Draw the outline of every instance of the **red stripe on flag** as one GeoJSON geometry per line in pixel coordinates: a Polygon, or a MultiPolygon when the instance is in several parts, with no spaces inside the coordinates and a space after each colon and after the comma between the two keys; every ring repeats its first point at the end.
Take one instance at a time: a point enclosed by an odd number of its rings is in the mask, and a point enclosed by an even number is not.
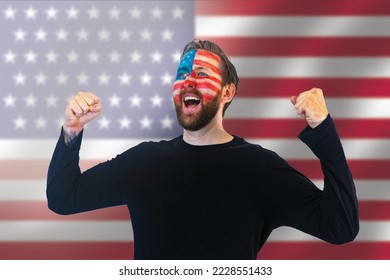
{"type": "Polygon", "coordinates": [[[287,56],[291,57],[298,56],[309,56],[334,57],[340,56],[344,57],[359,56],[367,56],[374,57],[390,55],[390,38],[386,37],[351,37],[347,38],[343,37],[278,37],[208,37],[203,39],[211,40],[221,46],[230,57],[235,56],[245,57],[254,56],[265,56],[269,57],[276,56],[287,56]]]}
{"type": "MultiPolygon", "coordinates": [[[[48,168],[50,160],[0,160],[0,166],[2,167],[0,170],[0,179],[6,180],[11,179],[21,180],[30,179],[46,179],[47,175],[48,168]],[[20,171],[23,170],[23,172],[20,171]]],[[[85,170],[103,161],[103,160],[80,160],[80,166],[81,170],[85,170]]]]}
{"type": "MultiPolygon", "coordinates": [[[[0,246],[7,254],[0,255],[1,260],[44,260],[48,259],[61,260],[120,260],[133,259],[134,248],[133,242],[127,242],[0,242],[0,246]]],[[[390,242],[357,242],[357,241],[342,245],[333,245],[322,242],[279,242],[269,241],[264,246],[261,252],[258,256],[258,259],[269,260],[325,260],[329,259],[350,260],[386,260],[390,259],[390,242]]]]}
{"type": "MultiPolygon", "coordinates": [[[[389,174],[390,167],[390,160],[348,160],[348,164],[351,170],[353,176],[355,180],[362,179],[390,179],[390,172],[389,174]]],[[[319,161],[315,160],[287,160],[291,165],[304,174],[308,177],[314,180],[317,179],[322,179],[323,177],[319,161]]]]}
{"type": "Polygon", "coordinates": [[[390,220],[390,201],[359,201],[359,216],[360,220],[390,220]]]}
{"type": "MultiPolygon", "coordinates": [[[[38,201],[26,201],[22,202],[16,201],[0,201],[0,221],[42,220],[63,221],[81,220],[106,221],[130,221],[130,216],[126,206],[111,207],[72,215],[59,215],[48,209],[46,202],[38,201]]],[[[390,220],[390,201],[359,201],[360,215],[360,220],[390,220]]]]}
{"type": "Polygon", "coordinates": [[[130,242],[0,242],[0,248],[7,254],[0,254],[0,259],[3,260],[60,260],[120,260],[133,259],[133,255],[134,249],[133,242],[129,241],[130,242]]]}
{"type": "Polygon", "coordinates": [[[37,201],[0,201],[0,220],[4,221],[7,220],[58,220],[62,221],[77,220],[111,220],[109,221],[118,220],[130,220],[130,216],[126,206],[121,206],[105,208],[71,215],[60,215],[53,212],[47,207],[47,202],[37,201]]]}
{"type": "Polygon", "coordinates": [[[369,98],[382,97],[389,97],[390,83],[390,79],[384,78],[241,78],[238,89],[237,96],[241,98],[244,97],[289,97],[298,93],[305,91],[314,87],[319,87],[323,90],[326,97],[352,98],[365,97],[369,98]]]}
{"type": "MultiPolygon", "coordinates": [[[[354,179],[390,179],[390,173],[387,171],[390,170],[390,160],[349,160],[349,165],[353,173],[354,179]]],[[[26,162],[22,160],[18,161],[13,159],[8,165],[6,169],[7,173],[5,171],[1,179],[5,180],[38,179],[46,179],[46,172],[42,172],[39,166],[44,164],[40,161],[30,161],[26,162]],[[21,177],[18,171],[19,167],[28,168],[29,170],[28,174],[21,177]]],[[[318,179],[323,177],[318,160],[299,160],[289,159],[290,164],[307,175],[310,179],[318,179]]],[[[82,166],[92,166],[102,161],[82,161],[82,166]]]]}
{"type": "Polygon", "coordinates": [[[48,160],[0,160],[0,178],[4,180],[11,179],[16,179],[20,180],[27,179],[39,179],[46,178],[47,174],[48,166],[48,160]]]}
{"type": "Polygon", "coordinates": [[[386,0],[357,0],[352,2],[348,1],[331,0],[320,4],[318,2],[309,0],[301,0],[298,5],[296,1],[276,0],[269,1],[261,0],[243,0],[239,1],[233,0],[227,0],[223,1],[196,1],[196,13],[198,16],[207,15],[245,15],[249,16],[254,15],[307,15],[311,16],[318,15],[390,15],[390,6],[386,0]]]}
{"type": "MultiPolygon", "coordinates": [[[[304,120],[300,119],[224,119],[224,128],[232,134],[239,135],[244,138],[296,138],[298,134],[307,124],[304,120]]],[[[390,130],[383,128],[390,127],[390,119],[334,119],[338,132],[341,138],[390,138],[390,130]]]]}
{"type": "Polygon", "coordinates": [[[390,242],[353,242],[342,245],[333,245],[323,242],[276,242],[270,241],[264,245],[261,252],[258,256],[258,259],[279,260],[386,260],[390,259],[390,242]]]}

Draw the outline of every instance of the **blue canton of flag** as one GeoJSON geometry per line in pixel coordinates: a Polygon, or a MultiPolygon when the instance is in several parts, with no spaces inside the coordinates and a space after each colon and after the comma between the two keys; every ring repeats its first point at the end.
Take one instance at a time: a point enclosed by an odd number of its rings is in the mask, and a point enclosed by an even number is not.
{"type": "Polygon", "coordinates": [[[172,102],[172,88],[181,50],[186,43],[194,38],[194,5],[192,1],[99,1],[95,2],[85,1],[2,1],[0,5],[1,16],[0,32],[1,36],[0,55],[0,70],[1,88],[0,92],[1,122],[0,138],[56,138],[63,121],[64,110],[68,100],[79,91],[90,91],[100,97],[103,107],[103,113],[98,119],[88,125],[88,137],[99,138],[169,138],[182,132],[177,124],[172,102]]]}

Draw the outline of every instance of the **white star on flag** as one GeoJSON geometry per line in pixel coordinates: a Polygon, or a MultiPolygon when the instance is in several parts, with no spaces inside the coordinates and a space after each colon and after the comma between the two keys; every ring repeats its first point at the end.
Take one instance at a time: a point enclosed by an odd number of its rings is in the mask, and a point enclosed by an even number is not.
{"type": "Polygon", "coordinates": [[[17,54],[13,52],[10,50],[8,50],[8,52],[4,54],[3,54],[5,61],[5,63],[15,63],[15,59],[17,55],[17,54]]]}
{"type": "Polygon", "coordinates": [[[6,20],[10,19],[14,20],[15,18],[15,14],[16,16],[17,11],[15,10],[10,6],[8,6],[7,9],[3,10],[4,15],[6,20]]]}
{"type": "Polygon", "coordinates": [[[3,97],[4,104],[5,102],[4,106],[7,107],[15,107],[16,98],[14,97],[10,94],[8,94],[4,99],[3,97]]]}
{"type": "Polygon", "coordinates": [[[390,173],[390,92],[390,6],[387,0],[293,1],[289,0],[127,1],[23,1],[1,0],[0,5],[0,76],[1,80],[0,101],[1,122],[0,137],[0,229],[0,259],[89,259],[130,259],[134,253],[133,236],[122,228],[129,226],[127,209],[119,206],[74,216],[58,217],[48,210],[45,191],[47,167],[64,121],[64,111],[69,99],[80,91],[90,91],[99,97],[103,106],[103,114],[85,127],[81,156],[82,168],[107,160],[142,141],[170,139],[183,133],[177,122],[172,100],[172,88],[183,47],[194,38],[209,39],[222,47],[237,68],[240,79],[237,95],[226,112],[223,125],[228,131],[277,152],[322,188],[321,168],[311,152],[306,150],[296,137],[306,124],[296,114],[289,100],[290,96],[314,87],[322,87],[341,139],[355,180],[359,201],[361,230],[355,241],[341,246],[329,245],[293,230],[276,229],[261,254],[261,259],[331,259],[390,260],[390,173]],[[115,95],[121,99],[120,106],[110,106],[109,98],[115,95]],[[161,63],[150,56],[157,51],[161,54],[161,63]],[[116,51],[121,59],[110,60],[109,54],[116,51]],[[73,51],[77,56],[67,57],[73,51]],[[90,242],[98,232],[99,237],[90,242]]]}
{"type": "Polygon", "coordinates": [[[29,8],[24,11],[26,16],[27,21],[28,20],[32,19],[35,20],[36,18],[37,13],[38,11],[31,6],[29,6],[29,8]]]}
{"type": "Polygon", "coordinates": [[[99,9],[98,9],[94,6],[87,11],[89,16],[89,19],[97,19],[95,20],[99,19],[100,11],[99,9]]]}
{"type": "Polygon", "coordinates": [[[76,19],[78,18],[79,10],[77,10],[73,5],[71,8],[66,11],[68,15],[68,19],[76,19]]]}
{"type": "Polygon", "coordinates": [[[65,41],[63,42],[67,41],[68,32],[62,28],[55,33],[57,37],[57,41],[65,41]]]}
{"type": "Polygon", "coordinates": [[[51,19],[49,20],[53,19],[53,20],[57,19],[58,10],[57,10],[52,6],[44,12],[46,12],[47,19],[51,19]]]}
{"type": "Polygon", "coordinates": [[[24,43],[25,39],[25,38],[27,34],[23,29],[19,28],[18,30],[14,32],[15,40],[16,41],[23,41],[24,43]]]}
{"type": "MultiPolygon", "coordinates": [[[[68,220],[56,219],[48,209],[44,191],[48,162],[64,122],[64,111],[70,99],[80,91],[90,92],[98,96],[103,107],[102,114],[84,128],[83,146],[92,148],[86,155],[92,151],[91,162],[110,159],[94,154],[107,151],[106,156],[113,154],[112,149],[121,147],[123,142],[128,147],[143,140],[168,139],[183,133],[177,122],[172,99],[172,88],[179,61],[173,59],[172,54],[179,52],[185,44],[194,38],[194,3],[190,1],[31,1],[1,0],[0,5],[0,76],[1,80],[0,101],[1,122],[0,139],[0,217],[0,229],[8,228],[0,234],[0,259],[68,258],[84,257],[84,253],[92,253],[84,246],[110,244],[109,237],[92,243],[84,242],[83,235],[91,232],[90,228],[77,230],[77,224],[70,215],[68,220]],[[69,238],[69,233],[74,234],[74,243],[69,238]],[[69,256],[77,251],[82,255],[69,256]],[[64,226],[65,230],[57,231],[64,226]],[[98,144],[97,150],[93,143],[98,144]]],[[[98,227],[107,222],[124,223],[103,213],[103,218],[94,219],[98,227]]],[[[127,237],[126,243],[132,244],[132,239],[127,237]]]]}

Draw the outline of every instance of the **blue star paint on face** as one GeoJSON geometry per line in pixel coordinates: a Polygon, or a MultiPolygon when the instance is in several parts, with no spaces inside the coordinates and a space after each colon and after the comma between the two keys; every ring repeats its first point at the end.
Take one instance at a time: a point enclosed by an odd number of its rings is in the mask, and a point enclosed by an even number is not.
{"type": "Polygon", "coordinates": [[[197,50],[191,50],[187,52],[182,59],[179,65],[177,73],[175,80],[185,80],[187,76],[191,73],[194,61],[195,55],[196,57],[197,50]]]}

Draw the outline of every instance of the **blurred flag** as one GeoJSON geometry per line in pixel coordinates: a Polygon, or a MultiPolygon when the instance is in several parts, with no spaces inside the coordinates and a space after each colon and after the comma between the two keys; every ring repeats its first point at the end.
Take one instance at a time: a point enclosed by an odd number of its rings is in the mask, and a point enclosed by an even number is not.
{"type": "Polygon", "coordinates": [[[322,187],[322,173],[318,162],[313,155],[296,137],[304,125],[304,121],[297,117],[289,101],[290,96],[315,87],[323,88],[327,101],[328,108],[337,126],[356,184],[360,204],[361,230],[355,242],[341,246],[329,245],[294,230],[286,228],[275,230],[258,257],[268,259],[390,259],[390,178],[389,174],[390,164],[390,78],[390,8],[385,1],[286,1],[225,1],[222,6],[216,1],[207,4],[201,0],[197,6],[196,35],[218,42],[231,57],[241,78],[237,97],[227,112],[226,129],[276,151],[283,157],[322,187]]]}
{"type": "Polygon", "coordinates": [[[1,116],[0,147],[0,259],[7,259],[118,258],[132,258],[132,231],[125,208],[120,207],[62,218],[48,210],[45,193],[47,167],[62,125],[65,107],[69,98],[79,91],[91,91],[100,97],[103,105],[103,113],[96,121],[88,124],[81,158],[84,169],[124,151],[133,145],[145,140],[175,137],[180,133],[172,103],[172,87],[183,46],[194,38],[194,3],[189,1],[0,1],[0,78],[1,82],[0,95],[1,116]]]}
{"type": "Polygon", "coordinates": [[[114,156],[140,141],[174,137],[180,133],[171,104],[173,79],[182,47],[194,37],[209,39],[221,45],[236,66],[241,79],[238,94],[227,112],[225,126],[229,131],[277,152],[322,187],[320,166],[310,151],[295,136],[305,127],[305,122],[297,116],[288,98],[313,87],[323,88],[327,100],[328,108],[336,122],[357,187],[360,204],[361,230],[355,242],[340,246],[330,245],[289,228],[275,230],[258,257],[266,259],[390,259],[390,177],[387,171],[390,167],[389,117],[390,97],[390,8],[384,0],[326,1],[321,2],[276,0],[270,1],[197,1],[4,1],[0,2],[0,81],[0,107],[0,259],[124,259],[132,257],[132,237],[129,216],[125,207],[117,207],[64,217],[50,212],[46,207],[45,186],[47,167],[58,136],[66,101],[79,90],[89,90],[101,97],[104,108],[104,114],[88,126],[84,137],[81,155],[83,169],[114,156]]]}

